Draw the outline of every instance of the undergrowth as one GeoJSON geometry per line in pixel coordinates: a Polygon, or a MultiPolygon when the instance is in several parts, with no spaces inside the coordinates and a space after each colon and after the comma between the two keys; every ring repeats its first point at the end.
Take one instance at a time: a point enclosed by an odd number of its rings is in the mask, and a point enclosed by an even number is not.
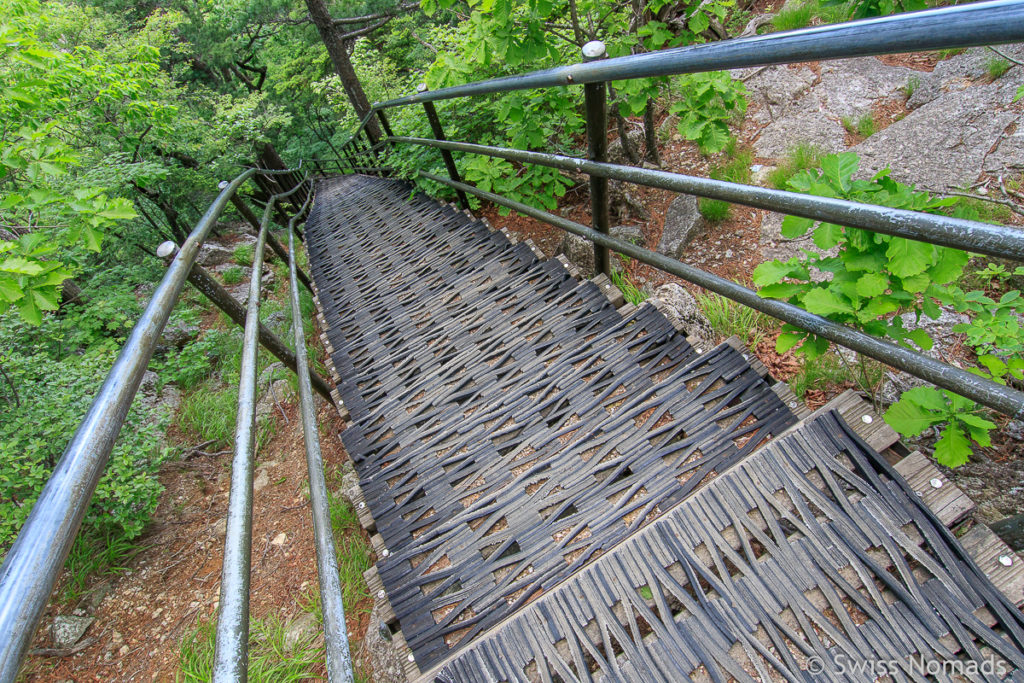
{"type": "Polygon", "coordinates": [[[705,316],[720,340],[736,335],[749,347],[755,347],[777,324],[773,319],[754,309],[745,306],[713,292],[709,292],[696,295],[697,305],[705,316]]]}

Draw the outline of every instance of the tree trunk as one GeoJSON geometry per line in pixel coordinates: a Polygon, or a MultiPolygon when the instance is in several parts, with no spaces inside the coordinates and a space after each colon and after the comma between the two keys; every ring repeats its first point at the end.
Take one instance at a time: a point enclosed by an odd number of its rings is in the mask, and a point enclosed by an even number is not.
{"type": "Polygon", "coordinates": [[[660,156],[657,144],[657,137],[654,122],[654,103],[652,99],[648,98],[644,114],[645,134],[645,138],[647,158],[650,162],[658,166],[661,166],[660,156]]]}
{"type": "MultiPolygon", "coordinates": [[[[341,38],[343,31],[335,25],[328,11],[325,0],[305,0],[314,24],[318,30],[348,97],[359,119],[365,118],[370,111],[370,104],[364,92],[341,38]]],[[[373,144],[377,144],[381,136],[376,120],[372,118],[368,121],[366,128],[373,144]]]]}

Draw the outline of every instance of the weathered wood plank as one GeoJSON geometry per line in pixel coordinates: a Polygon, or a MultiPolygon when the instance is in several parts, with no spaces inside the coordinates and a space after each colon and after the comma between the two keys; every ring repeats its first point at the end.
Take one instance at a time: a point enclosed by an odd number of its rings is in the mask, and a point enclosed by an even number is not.
{"type": "Polygon", "coordinates": [[[918,451],[915,451],[894,466],[910,487],[947,527],[951,527],[975,509],[975,503],[946,477],[930,459],[918,451]]]}
{"type": "Polygon", "coordinates": [[[1018,607],[1024,606],[1024,560],[1007,545],[984,524],[977,524],[959,540],[961,544],[980,568],[997,587],[1018,607]]]}

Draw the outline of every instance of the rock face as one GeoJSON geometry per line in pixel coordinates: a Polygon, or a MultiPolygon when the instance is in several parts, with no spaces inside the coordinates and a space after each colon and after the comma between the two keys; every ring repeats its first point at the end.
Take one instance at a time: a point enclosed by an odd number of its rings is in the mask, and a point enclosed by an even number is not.
{"type": "MultiPolygon", "coordinates": [[[[931,74],[917,74],[920,83],[908,103],[918,107],[907,116],[852,148],[861,158],[861,176],[868,177],[882,168],[891,167],[894,180],[930,189],[942,190],[971,185],[983,170],[998,173],[1011,164],[1019,164],[1024,148],[1024,134],[1020,114],[1010,108],[1020,80],[1011,76],[1022,68],[1016,67],[993,83],[984,83],[985,62],[992,54],[980,48],[939,63],[931,74]]],[[[1024,51],[1023,46],[1005,48],[1018,58],[1024,51]]]]}
{"type": "Polygon", "coordinates": [[[916,73],[910,69],[888,66],[873,57],[820,63],[820,77],[806,67],[771,66],[760,71],[746,70],[740,73],[740,77],[753,73],[746,82],[752,104],[758,104],[752,118],[764,126],[753,146],[759,156],[781,158],[795,145],[802,142],[810,143],[827,152],[839,152],[845,147],[845,131],[841,122],[844,117],[855,118],[870,112],[877,101],[903,98],[902,89],[916,73]]]}
{"type": "Polygon", "coordinates": [[[557,253],[562,254],[578,269],[582,278],[591,278],[595,272],[594,250],[593,245],[589,240],[571,233],[566,233],[557,253]]]}
{"type": "Polygon", "coordinates": [[[381,608],[382,602],[378,600],[374,604],[363,645],[364,651],[369,657],[374,673],[373,679],[375,683],[404,683],[407,679],[401,654],[393,641],[382,634],[388,629],[383,620],[381,608]]]}
{"type": "Polygon", "coordinates": [[[684,329],[688,337],[692,337],[696,348],[700,351],[706,351],[714,346],[715,334],[710,324],[698,307],[696,299],[681,285],[674,283],[667,283],[658,288],[654,294],[654,298],[660,301],[663,305],[660,309],[669,316],[680,326],[684,329]]]}
{"type": "MultiPolygon", "coordinates": [[[[610,163],[621,164],[631,164],[622,147],[621,138],[617,138],[607,145],[606,157],[610,163]]],[[[637,154],[642,158],[644,151],[644,134],[642,130],[633,129],[629,129],[627,134],[632,147],[637,154]]]]}
{"type": "Polygon", "coordinates": [[[686,247],[692,240],[704,228],[704,221],[698,209],[697,198],[691,195],[680,195],[672,203],[666,213],[663,231],[657,250],[661,253],[674,258],[680,258],[686,247]]]}

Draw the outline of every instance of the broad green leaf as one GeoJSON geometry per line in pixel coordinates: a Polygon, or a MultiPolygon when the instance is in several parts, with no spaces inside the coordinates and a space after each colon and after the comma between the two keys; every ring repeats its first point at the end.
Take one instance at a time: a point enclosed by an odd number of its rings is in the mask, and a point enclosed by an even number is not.
{"type": "Polygon", "coordinates": [[[728,130],[724,125],[717,122],[713,122],[705,127],[699,143],[700,147],[707,152],[712,153],[716,153],[722,150],[728,145],[730,138],[728,130]]]}
{"type": "Polygon", "coordinates": [[[925,330],[919,328],[911,330],[906,333],[906,337],[912,341],[921,349],[926,351],[931,349],[933,346],[933,342],[931,338],[925,330]]]}
{"type": "Polygon", "coordinates": [[[954,282],[959,279],[969,258],[968,254],[961,250],[939,246],[939,257],[937,263],[928,269],[930,280],[938,284],[943,284],[954,282]]]}
{"type": "Polygon", "coordinates": [[[697,11],[693,15],[689,20],[688,27],[694,34],[699,34],[708,29],[710,24],[708,18],[703,12],[697,11]]]}
{"type": "Polygon", "coordinates": [[[759,286],[763,286],[778,283],[790,274],[792,266],[777,260],[764,262],[755,267],[752,273],[751,278],[754,283],[759,286]]]}
{"type": "Polygon", "coordinates": [[[857,280],[856,287],[857,294],[865,298],[874,297],[883,294],[889,286],[888,278],[883,274],[875,272],[869,272],[862,276],[857,280]]]}
{"type": "Polygon", "coordinates": [[[957,419],[966,424],[983,429],[990,430],[994,429],[998,426],[996,424],[979,416],[969,413],[964,413],[956,416],[957,419]]]}
{"type": "Polygon", "coordinates": [[[933,387],[927,386],[923,386],[910,389],[903,393],[900,400],[912,402],[926,409],[934,411],[945,411],[947,407],[947,403],[944,395],[942,391],[933,387]]]}
{"type": "Polygon", "coordinates": [[[816,246],[824,250],[828,250],[839,244],[842,237],[842,227],[835,224],[822,222],[815,230],[813,234],[813,240],[816,246]]]}
{"type": "Polygon", "coordinates": [[[927,273],[923,273],[915,276],[907,277],[901,279],[903,287],[907,292],[918,293],[923,292],[931,282],[931,279],[927,273]]]}
{"type": "Polygon", "coordinates": [[[889,259],[891,272],[901,278],[913,276],[922,273],[930,265],[933,245],[897,237],[892,239],[886,251],[886,255],[889,259]]]}
{"type": "Polygon", "coordinates": [[[844,152],[837,155],[833,154],[827,155],[822,159],[821,166],[824,176],[837,188],[847,193],[851,186],[850,178],[856,171],[859,165],[859,158],[855,152],[844,152]]]}
{"type": "Polygon", "coordinates": [[[758,294],[762,297],[776,299],[787,299],[801,293],[806,289],[806,285],[790,283],[778,283],[766,285],[758,290],[758,294]]]}
{"type": "Polygon", "coordinates": [[[884,421],[903,436],[915,436],[942,419],[904,396],[901,400],[891,406],[884,415],[884,421]]]}
{"type": "Polygon", "coordinates": [[[783,354],[797,345],[803,340],[807,333],[793,332],[782,332],[778,337],[776,343],[776,353],[783,354]]]}
{"type": "Polygon", "coordinates": [[[14,280],[3,277],[0,277],[0,298],[8,302],[12,302],[16,301],[22,297],[23,293],[21,289],[14,280]]]}
{"type": "Polygon", "coordinates": [[[58,310],[58,302],[55,288],[49,287],[38,289],[33,289],[31,293],[37,306],[43,310],[58,310]]]}
{"type": "Polygon", "coordinates": [[[0,271],[5,271],[18,274],[33,276],[42,273],[45,269],[38,263],[29,261],[25,259],[16,257],[11,257],[0,263],[0,271]]]}
{"type": "Polygon", "coordinates": [[[794,239],[805,235],[807,231],[815,222],[813,219],[790,215],[784,218],[781,227],[781,234],[788,239],[794,239]]]}
{"type": "Polygon", "coordinates": [[[937,461],[946,467],[955,468],[967,462],[972,452],[970,442],[958,425],[950,424],[944,430],[936,445],[934,455],[937,461]]]}
{"type": "Polygon", "coordinates": [[[842,300],[831,290],[819,287],[812,290],[804,295],[801,302],[806,310],[819,315],[826,316],[837,313],[854,313],[854,309],[846,302],[842,300]]]}
{"type": "Polygon", "coordinates": [[[40,325],[42,321],[42,313],[34,301],[33,297],[29,296],[23,296],[17,303],[18,310],[23,320],[31,325],[36,326],[40,325]]]}

